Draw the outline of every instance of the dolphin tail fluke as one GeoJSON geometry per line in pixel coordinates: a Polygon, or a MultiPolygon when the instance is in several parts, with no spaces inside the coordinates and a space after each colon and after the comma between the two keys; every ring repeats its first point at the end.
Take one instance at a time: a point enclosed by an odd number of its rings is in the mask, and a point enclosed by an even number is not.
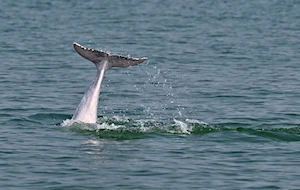
{"type": "Polygon", "coordinates": [[[142,58],[134,58],[112,54],[106,52],[93,49],[89,48],[87,48],[75,42],[73,44],[75,49],[81,56],[94,63],[97,65],[103,63],[106,59],[107,63],[106,70],[107,70],[112,67],[127,67],[136,65],[141,63],[148,59],[144,57],[142,58]]]}

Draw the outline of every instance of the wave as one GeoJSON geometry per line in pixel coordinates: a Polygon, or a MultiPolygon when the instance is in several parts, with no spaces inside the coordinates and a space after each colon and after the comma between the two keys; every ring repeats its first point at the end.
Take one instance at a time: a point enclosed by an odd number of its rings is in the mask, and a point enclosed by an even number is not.
{"type": "Polygon", "coordinates": [[[237,134],[239,140],[243,140],[247,141],[247,137],[259,137],[255,140],[263,139],[261,140],[283,141],[287,142],[300,141],[300,126],[295,126],[295,124],[281,124],[283,126],[289,126],[280,128],[276,127],[280,124],[272,126],[272,125],[259,126],[262,128],[253,127],[252,122],[244,123],[230,123],[210,124],[194,119],[186,119],[182,120],[176,119],[134,119],[126,117],[121,117],[115,116],[111,117],[105,116],[99,116],[96,124],[87,124],[71,120],[71,115],[66,114],[46,113],[39,113],[24,117],[8,117],[6,121],[2,122],[3,125],[11,124],[21,126],[44,126],[45,124],[49,124],[53,126],[59,126],[65,129],[75,131],[79,133],[95,135],[100,138],[109,139],[117,139],[121,140],[130,139],[136,139],[145,138],[151,135],[164,135],[173,134],[189,136],[190,135],[195,135],[197,136],[215,134],[214,138],[219,135],[220,139],[226,135],[226,139],[232,139],[237,134]]]}
{"type": "MultiPolygon", "coordinates": [[[[99,117],[96,124],[87,124],[80,122],[68,119],[64,120],[61,124],[62,127],[81,133],[95,134],[101,138],[116,139],[122,140],[129,139],[136,139],[145,138],[145,136],[153,134],[169,134],[192,135],[203,135],[211,133],[226,132],[237,132],[248,135],[253,136],[265,138],[273,140],[284,141],[300,141],[300,127],[284,128],[262,129],[255,129],[244,127],[226,127],[219,125],[212,125],[198,120],[192,119],[186,119],[182,121],[175,119],[167,120],[163,121],[134,119],[122,117],[105,117],[99,117]]],[[[231,135],[226,133],[225,135],[231,135]]]]}

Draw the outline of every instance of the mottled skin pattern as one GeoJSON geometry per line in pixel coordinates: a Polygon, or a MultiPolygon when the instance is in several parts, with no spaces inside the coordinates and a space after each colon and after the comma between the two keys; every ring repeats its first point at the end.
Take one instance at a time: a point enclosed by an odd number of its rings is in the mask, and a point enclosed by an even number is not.
{"type": "Polygon", "coordinates": [[[126,67],[136,65],[144,62],[147,58],[133,58],[111,54],[105,52],[84,47],[77,43],[73,43],[74,47],[77,52],[83,57],[89,60],[95,64],[97,69],[97,75],[88,89],[85,93],[72,118],[73,120],[80,121],[86,123],[96,123],[97,117],[98,102],[100,91],[101,85],[104,75],[105,71],[113,67],[126,67]]]}

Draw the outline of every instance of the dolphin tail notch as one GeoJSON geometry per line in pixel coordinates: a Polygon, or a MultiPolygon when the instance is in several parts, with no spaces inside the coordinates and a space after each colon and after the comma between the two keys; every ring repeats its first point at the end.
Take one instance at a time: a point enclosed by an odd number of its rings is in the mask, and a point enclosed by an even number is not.
{"type": "Polygon", "coordinates": [[[142,58],[133,58],[114,54],[110,54],[110,53],[85,47],[75,42],[74,41],[73,45],[78,54],[79,54],[86,59],[92,62],[93,62],[97,67],[99,71],[101,67],[97,66],[100,64],[104,62],[108,62],[107,63],[105,70],[107,70],[111,68],[112,67],[127,67],[136,65],[141,63],[148,59],[144,57],[142,58]]]}

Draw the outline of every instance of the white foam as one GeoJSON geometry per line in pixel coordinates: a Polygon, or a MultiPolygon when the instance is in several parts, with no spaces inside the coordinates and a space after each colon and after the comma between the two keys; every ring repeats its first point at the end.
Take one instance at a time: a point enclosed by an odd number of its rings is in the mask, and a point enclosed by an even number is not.
{"type": "Polygon", "coordinates": [[[75,120],[67,119],[63,121],[60,125],[63,127],[68,127],[72,125],[76,122],[75,120]]]}
{"type": "MultiPolygon", "coordinates": [[[[179,127],[180,128],[180,132],[184,134],[191,134],[191,133],[193,129],[193,127],[188,125],[188,124],[178,120],[174,119],[175,125],[179,127]]],[[[178,132],[179,131],[175,132],[178,133],[178,132]]]]}
{"type": "Polygon", "coordinates": [[[120,128],[124,128],[124,126],[118,125],[113,124],[115,123],[110,124],[103,122],[105,123],[99,124],[97,124],[96,129],[99,130],[104,129],[115,130],[120,128]]]}

